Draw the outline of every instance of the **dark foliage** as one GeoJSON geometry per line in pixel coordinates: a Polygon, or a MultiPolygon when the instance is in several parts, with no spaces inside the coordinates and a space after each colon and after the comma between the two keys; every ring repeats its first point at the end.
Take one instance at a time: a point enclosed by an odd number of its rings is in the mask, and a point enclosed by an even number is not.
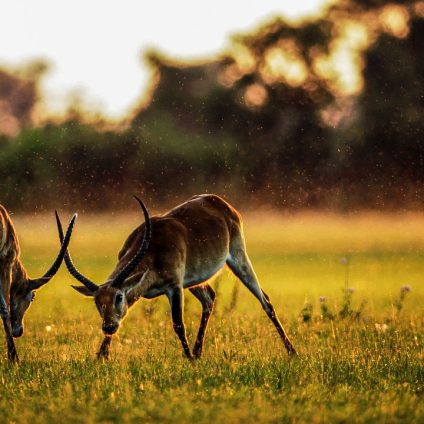
{"type": "Polygon", "coordinates": [[[34,128],[26,124],[16,137],[0,138],[0,166],[1,202],[22,209],[43,208],[53,205],[79,205],[84,208],[124,208],[131,194],[141,191],[156,203],[173,204],[178,199],[200,192],[216,192],[230,197],[236,202],[251,206],[264,202],[275,207],[322,207],[349,210],[356,208],[421,208],[424,202],[423,77],[424,24],[422,18],[412,13],[412,2],[390,2],[408,5],[411,16],[409,36],[401,39],[380,31],[363,55],[364,88],[358,97],[348,99],[349,108],[327,80],[317,73],[315,63],[317,52],[328,53],[342,19],[356,20],[389,2],[354,0],[336,5],[320,20],[293,27],[279,18],[250,35],[236,37],[234,41],[249,53],[252,64],[248,67],[242,67],[234,56],[196,65],[178,64],[151,52],[148,58],[156,73],[156,83],[149,103],[139,108],[125,131],[106,131],[82,123],[75,117],[63,123],[34,128]],[[280,76],[270,76],[266,70],[267,54],[273,49],[287,49],[303,64],[305,75],[303,80],[293,83],[280,76]],[[334,127],[323,119],[323,113],[341,107],[347,118],[334,127]]]}

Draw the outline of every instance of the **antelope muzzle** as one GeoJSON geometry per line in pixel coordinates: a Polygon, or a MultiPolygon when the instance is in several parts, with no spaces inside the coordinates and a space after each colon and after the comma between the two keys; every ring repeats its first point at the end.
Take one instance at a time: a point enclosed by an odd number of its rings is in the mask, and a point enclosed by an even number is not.
{"type": "Polygon", "coordinates": [[[18,338],[22,336],[23,334],[23,325],[19,324],[21,325],[17,325],[13,326],[12,330],[12,334],[14,338],[18,338]]]}
{"type": "Polygon", "coordinates": [[[103,323],[102,327],[102,331],[103,331],[105,335],[112,335],[116,333],[119,327],[119,324],[111,323],[103,323]]]}

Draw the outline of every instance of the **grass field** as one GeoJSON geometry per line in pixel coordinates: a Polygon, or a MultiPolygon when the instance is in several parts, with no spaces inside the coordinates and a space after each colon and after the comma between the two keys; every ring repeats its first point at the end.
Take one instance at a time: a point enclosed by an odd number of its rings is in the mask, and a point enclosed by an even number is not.
{"type": "MultiPolygon", "coordinates": [[[[405,214],[384,215],[366,214],[350,215],[312,214],[280,215],[274,214],[246,215],[245,227],[249,253],[262,285],[269,295],[299,354],[299,358],[289,360],[275,330],[256,300],[227,270],[212,283],[218,292],[216,309],[210,323],[203,358],[193,363],[186,362],[172,327],[167,300],[141,301],[134,307],[112,344],[110,361],[104,364],[94,358],[102,338],[100,317],[92,302],[73,291],[69,286],[72,280],[63,267],[53,280],[37,294],[36,300],[26,316],[25,335],[16,342],[21,360],[19,368],[7,365],[4,341],[0,346],[0,422],[193,422],[208,423],[216,421],[232,423],[284,422],[297,423],[345,422],[424,423],[424,215],[405,214]]],[[[120,245],[139,220],[139,215],[93,216],[81,214],[71,244],[74,259],[81,271],[96,281],[102,281],[113,268],[120,245]]],[[[32,276],[38,276],[49,266],[58,244],[53,216],[13,216],[20,237],[24,263],[32,276]]],[[[200,304],[186,292],[186,322],[191,343],[194,338],[200,316],[200,304]]]]}

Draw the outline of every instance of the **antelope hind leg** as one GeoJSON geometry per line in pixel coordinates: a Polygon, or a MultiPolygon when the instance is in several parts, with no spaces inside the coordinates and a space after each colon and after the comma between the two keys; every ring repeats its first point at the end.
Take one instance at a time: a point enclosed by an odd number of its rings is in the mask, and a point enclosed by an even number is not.
{"type": "Polygon", "coordinates": [[[277,316],[274,308],[265,292],[261,289],[257,278],[250,261],[244,249],[239,248],[229,252],[231,253],[227,261],[228,265],[232,271],[260,302],[264,310],[276,328],[289,355],[296,355],[296,351],[293,346],[277,316]]]}
{"type": "Polygon", "coordinates": [[[202,306],[202,313],[201,320],[196,341],[194,347],[193,352],[194,358],[200,358],[202,354],[205,334],[207,329],[208,322],[213,310],[214,302],[216,296],[214,291],[209,284],[206,284],[201,286],[195,287],[189,289],[192,294],[201,302],[202,306]]]}

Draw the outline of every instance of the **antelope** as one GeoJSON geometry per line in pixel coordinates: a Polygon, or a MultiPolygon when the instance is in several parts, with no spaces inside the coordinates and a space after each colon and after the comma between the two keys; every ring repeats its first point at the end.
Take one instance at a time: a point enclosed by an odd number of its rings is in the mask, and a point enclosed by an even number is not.
{"type": "Polygon", "coordinates": [[[17,363],[19,359],[13,338],[18,338],[22,336],[24,330],[23,319],[25,314],[35,297],[35,291],[50,281],[59,269],[67,249],[76,217],[76,213],[72,218],[69,225],[58,255],[53,264],[43,276],[35,279],[29,277],[20,259],[20,248],[18,238],[10,216],[4,207],[0,204],[0,314],[2,319],[7,341],[8,359],[12,362],[17,363]]]}
{"type": "MultiPolygon", "coordinates": [[[[246,251],[241,215],[228,203],[216,195],[203,194],[195,196],[164,214],[150,218],[147,209],[141,200],[135,196],[144,214],[145,222],[133,231],[124,243],[118,255],[118,262],[114,270],[103,284],[98,285],[80,273],[74,264],[68,251],[65,256],[65,263],[71,275],[84,285],[72,287],[83,295],[92,297],[101,316],[104,338],[97,354],[98,358],[108,359],[112,337],[117,331],[129,308],[141,297],[149,299],[165,294],[170,302],[173,328],[181,343],[185,356],[190,359],[199,358],[202,354],[204,339],[209,319],[214,307],[215,292],[207,282],[227,264],[231,270],[259,301],[268,316],[276,328],[289,355],[297,354],[279,320],[268,296],[261,288],[246,251]],[[183,316],[183,291],[186,287],[200,301],[202,308],[201,321],[192,354],[187,340],[183,316]]],[[[58,215],[57,222],[60,240],[63,241],[63,231],[58,215]]]]}

